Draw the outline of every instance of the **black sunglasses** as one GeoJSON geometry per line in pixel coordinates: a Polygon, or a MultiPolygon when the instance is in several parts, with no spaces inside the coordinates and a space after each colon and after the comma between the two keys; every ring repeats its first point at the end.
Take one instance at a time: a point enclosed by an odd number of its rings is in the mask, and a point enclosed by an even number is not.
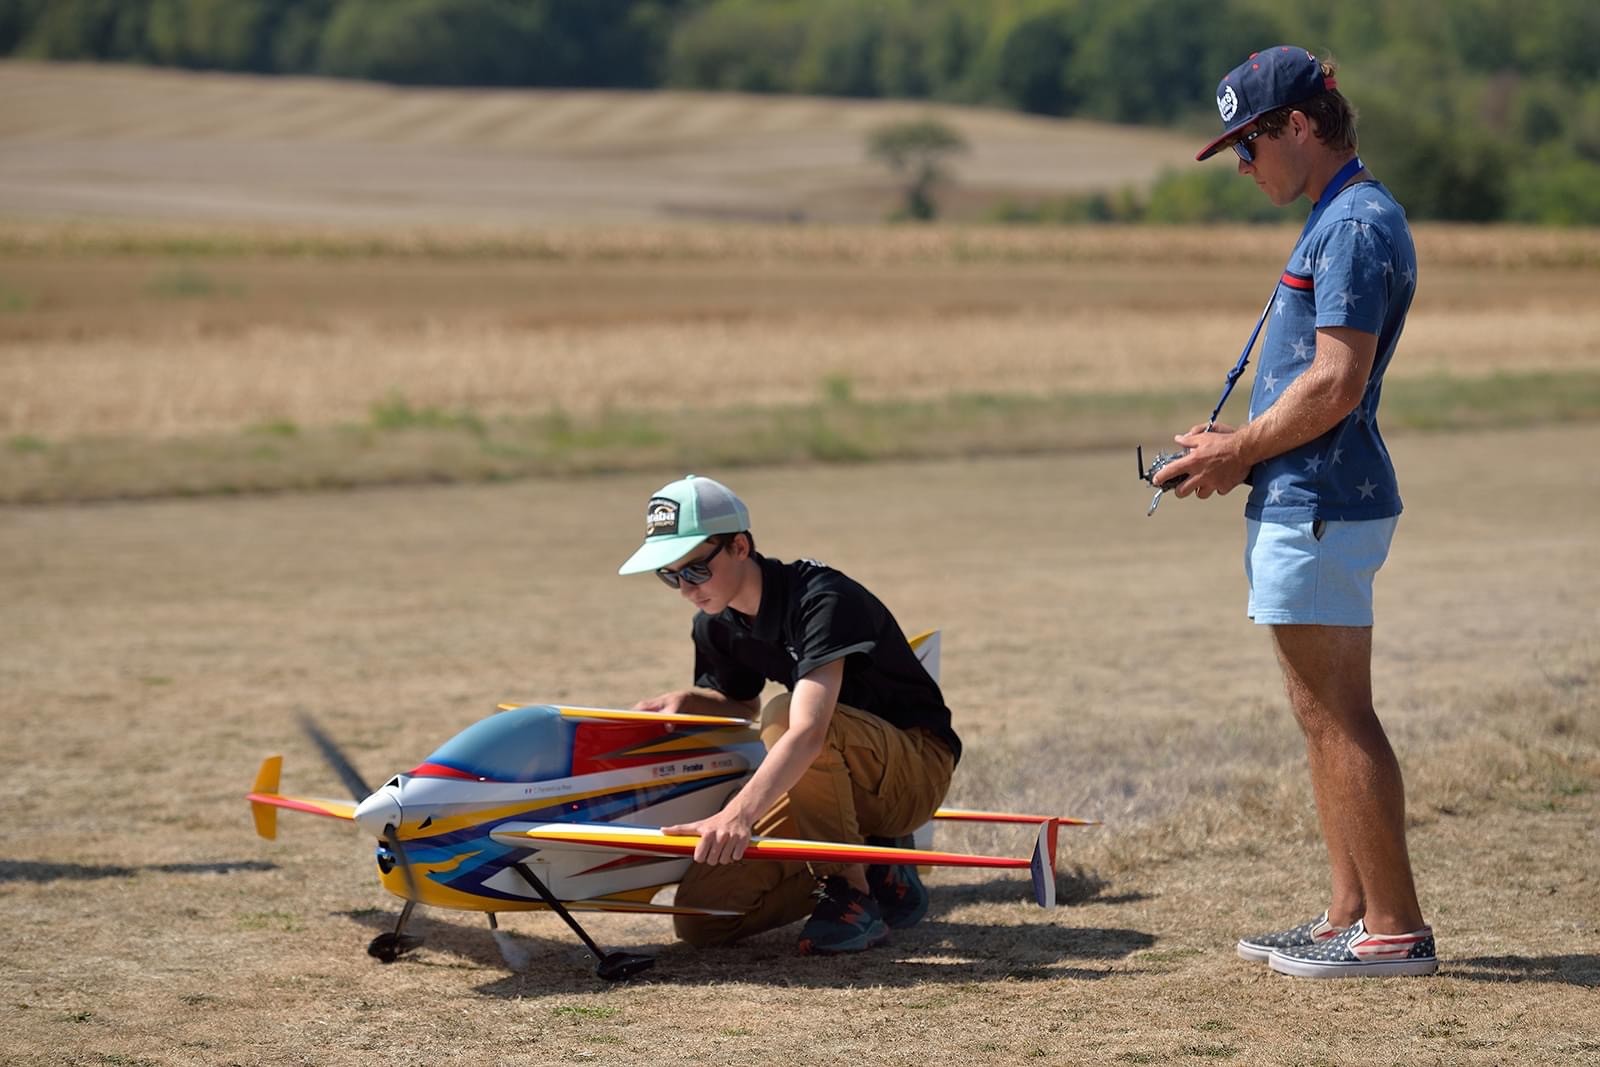
{"type": "Polygon", "coordinates": [[[710,563],[729,543],[725,541],[717,544],[716,548],[708,555],[701,559],[684,565],[676,571],[663,568],[655,570],[656,576],[670,588],[678,589],[683,582],[695,587],[711,579],[710,563]]]}
{"type": "Polygon", "coordinates": [[[1231,147],[1237,156],[1246,163],[1255,163],[1255,155],[1251,143],[1261,136],[1264,131],[1257,129],[1231,143],[1231,147]]]}

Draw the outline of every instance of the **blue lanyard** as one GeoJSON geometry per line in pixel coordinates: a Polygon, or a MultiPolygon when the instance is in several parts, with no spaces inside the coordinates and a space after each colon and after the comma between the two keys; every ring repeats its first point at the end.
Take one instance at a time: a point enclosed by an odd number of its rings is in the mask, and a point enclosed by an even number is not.
{"type": "MultiPolygon", "coordinates": [[[[1250,355],[1276,297],[1277,289],[1276,285],[1235,365],[1226,377],[1224,388],[1207,424],[1207,432],[1215,424],[1236,383],[1248,365],[1250,355]]],[[[1330,180],[1315,203],[1301,232],[1295,243],[1295,248],[1312,229],[1326,207],[1347,182],[1364,168],[1358,155],[1348,161],[1330,180]]]]}

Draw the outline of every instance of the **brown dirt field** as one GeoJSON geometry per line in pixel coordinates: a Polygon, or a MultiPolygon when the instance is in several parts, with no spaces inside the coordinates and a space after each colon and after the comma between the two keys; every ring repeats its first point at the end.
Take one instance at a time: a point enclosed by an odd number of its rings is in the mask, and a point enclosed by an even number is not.
{"type": "MultiPolygon", "coordinates": [[[[653,476],[126,505],[0,509],[0,710],[9,756],[0,787],[0,912],[6,916],[0,1061],[31,1064],[366,1064],[376,1060],[649,1063],[1578,1063],[1599,1058],[1600,914],[1594,857],[1600,829],[1600,570],[1592,562],[1600,521],[1599,428],[1583,427],[1394,439],[1408,510],[1378,590],[1376,693],[1409,777],[1413,856],[1444,961],[1438,978],[1307,985],[1233,958],[1237,934],[1314,912],[1326,887],[1300,756],[1264,635],[1242,618],[1239,501],[1167,501],[1153,519],[1123,457],[1088,456],[739,472],[764,549],[782,557],[814,553],[868,581],[908,624],[944,628],[946,690],[969,748],[950,799],[1104,817],[1107,826],[1069,836],[1062,909],[1038,913],[1016,879],[936,873],[932,915],[885,950],[847,961],[795,959],[787,930],[711,954],[685,950],[657,920],[603,917],[592,923],[601,942],[659,948],[660,965],[643,981],[602,988],[552,915],[509,918],[536,956],[533,974],[507,973],[478,918],[431,911],[420,925],[429,946],[387,968],[361,952],[395,907],[372,878],[370,844],[323,820],[286,818],[276,844],[254,838],[243,797],[261,755],[285,751],[287,788],[336,796],[339,785],[292,726],[296,710],[315,712],[371,779],[408,764],[506,697],[619,704],[683,681],[689,665],[683,607],[648,578],[616,579],[653,476]]],[[[1010,834],[973,831],[943,839],[967,847],[1022,849],[1010,834]]]]}
{"type": "Polygon", "coordinates": [[[960,131],[972,148],[950,165],[960,191],[951,204],[976,215],[997,200],[1148,183],[1163,168],[1190,164],[1199,140],[1179,134],[946,105],[712,93],[414,89],[320,79],[270,78],[105,66],[4,62],[0,64],[0,202],[11,216],[388,223],[531,224],[700,218],[861,222],[880,219],[897,203],[896,183],[863,151],[867,131],[886,122],[931,115],[960,131]]]}

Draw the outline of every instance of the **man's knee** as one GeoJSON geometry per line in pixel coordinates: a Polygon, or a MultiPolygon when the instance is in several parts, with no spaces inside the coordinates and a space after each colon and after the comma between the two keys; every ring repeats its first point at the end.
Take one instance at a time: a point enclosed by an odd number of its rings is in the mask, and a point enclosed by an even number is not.
{"type": "Polygon", "coordinates": [[[674,916],[674,927],[678,938],[698,949],[720,947],[731,943],[738,938],[739,917],[695,915],[680,915],[674,916]]]}

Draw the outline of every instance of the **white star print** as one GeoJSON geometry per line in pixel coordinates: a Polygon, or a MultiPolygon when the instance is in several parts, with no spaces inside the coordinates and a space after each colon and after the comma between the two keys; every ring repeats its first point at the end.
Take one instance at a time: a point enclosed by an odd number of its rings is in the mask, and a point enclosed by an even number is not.
{"type": "Polygon", "coordinates": [[[1392,275],[1394,271],[1393,265],[1390,261],[1384,260],[1381,265],[1381,269],[1385,276],[1392,275]]]}
{"type": "Polygon", "coordinates": [[[1264,504],[1271,505],[1279,503],[1282,497],[1282,489],[1279,484],[1273,483],[1270,487],[1264,504]]]}
{"type": "Polygon", "coordinates": [[[1306,360],[1314,350],[1314,346],[1306,341],[1304,338],[1297,338],[1292,347],[1296,360],[1306,360]]]}
{"type": "Polygon", "coordinates": [[[1360,485],[1356,487],[1360,493],[1362,499],[1373,498],[1376,485],[1370,482],[1370,478],[1360,485]]]}
{"type": "Polygon", "coordinates": [[[1337,294],[1335,298],[1342,302],[1343,307],[1347,309],[1355,305],[1361,298],[1360,294],[1356,294],[1349,290],[1344,290],[1337,294]]]}
{"type": "Polygon", "coordinates": [[[1368,199],[1363,202],[1363,206],[1377,214],[1384,214],[1387,210],[1387,206],[1381,202],[1374,199],[1368,199]]]}
{"type": "Polygon", "coordinates": [[[1406,270],[1403,275],[1408,287],[1414,287],[1416,278],[1416,273],[1414,267],[1408,265],[1406,270]]]}
{"type": "Polygon", "coordinates": [[[1277,377],[1270,373],[1263,374],[1263,383],[1267,392],[1275,392],[1275,388],[1277,383],[1277,377]]]}
{"type": "Polygon", "coordinates": [[[1321,457],[1313,456],[1305,461],[1307,471],[1311,473],[1320,473],[1320,468],[1324,461],[1321,457]]]}
{"type": "Polygon", "coordinates": [[[1332,454],[1331,463],[1335,465],[1339,464],[1342,459],[1342,448],[1335,448],[1332,454]]]}
{"type": "Polygon", "coordinates": [[[1326,254],[1324,254],[1317,259],[1317,270],[1326,270],[1331,262],[1331,258],[1326,254]]]}
{"type": "Polygon", "coordinates": [[[1275,313],[1278,317],[1283,315],[1287,305],[1284,297],[1280,296],[1275,300],[1275,313]]]}

